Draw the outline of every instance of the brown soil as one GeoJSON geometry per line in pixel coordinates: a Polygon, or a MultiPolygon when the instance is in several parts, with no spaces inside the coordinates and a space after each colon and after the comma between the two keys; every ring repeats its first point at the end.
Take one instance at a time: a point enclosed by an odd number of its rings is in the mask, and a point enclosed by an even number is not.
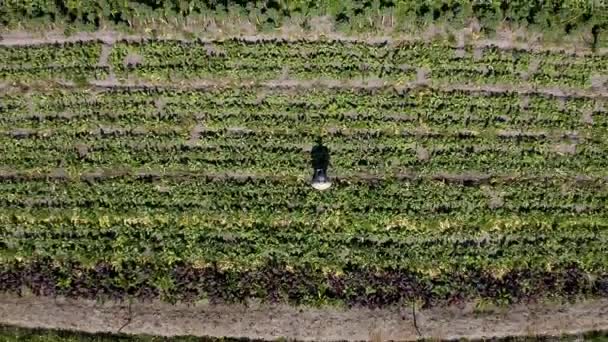
{"type": "Polygon", "coordinates": [[[196,145],[197,142],[200,138],[201,134],[205,132],[205,128],[202,124],[198,124],[191,130],[189,139],[186,144],[189,145],[196,145]]]}
{"type": "Polygon", "coordinates": [[[107,44],[103,44],[102,46],[102,50],[100,56],[100,58],[98,64],[100,66],[106,66],[110,67],[111,66],[108,61],[111,53],[112,45],[107,44]]]}
{"type": "Polygon", "coordinates": [[[143,57],[139,55],[131,53],[125,57],[123,65],[125,66],[123,67],[132,66],[136,66],[142,63],[143,61],[143,57]]]}
{"type": "Polygon", "coordinates": [[[27,327],[56,328],[92,332],[122,332],[132,334],[149,334],[165,336],[184,335],[273,339],[281,337],[304,340],[367,340],[380,337],[380,340],[413,340],[421,337],[442,339],[499,337],[512,336],[576,334],[586,331],[608,329],[608,298],[565,305],[554,303],[515,306],[502,308],[490,307],[476,309],[473,303],[460,307],[435,308],[421,311],[409,307],[374,310],[359,308],[315,308],[253,303],[246,307],[242,305],[212,305],[203,303],[187,306],[183,304],[173,305],[158,302],[146,303],[97,303],[93,301],[27,296],[22,298],[0,294],[0,323],[27,327]],[[414,315],[419,333],[414,325],[414,315]]]}
{"type": "Polygon", "coordinates": [[[81,159],[85,159],[88,156],[89,152],[89,147],[84,144],[80,143],[78,144],[76,144],[75,148],[79,158],[81,159]]]}
{"type": "Polygon", "coordinates": [[[556,144],[552,146],[552,150],[556,153],[562,155],[575,155],[577,150],[576,146],[577,145],[572,143],[570,144],[556,144]]]}
{"type": "Polygon", "coordinates": [[[600,74],[593,74],[591,77],[591,85],[593,89],[600,90],[604,90],[608,84],[608,76],[600,74]]]}
{"type": "Polygon", "coordinates": [[[465,58],[466,56],[466,50],[463,48],[459,48],[455,49],[455,57],[460,58],[465,58]]]}
{"type": "MultiPolygon", "coordinates": [[[[324,78],[309,80],[287,79],[278,79],[265,81],[241,80],[226,78],[182,80],[178,83],[171,81],[153,81],[133,78],[125,81],[119,81],[114,78],[109,78],[104,80],[90,80],[88,88],[79,86],[78,89],[86,89],[92,92],[110,89],[143,89],[156,88],[189,90],[194,89],[212,89],[228,87],[280,89],[284,91],[320,88],[362,90],[370,90],[393,89],[402,93],[422,88],[437,91],[447,92],[456,91],[485,95],[512,93],[520,95],[539,95],[563,99],[578,98],[591,98],[601,100],[608,98],[608,93],[602,89],[586,90],[587,89],[542,87],[526,83],[512,85],[508,84],[485,85],[471,84],[449,84],[438,82],[427,82],[421,85],[418,81],[396,84],[381,79],[353,80],[343,80],[324,78]]],[[[75,84],[47,80],[39,82],[34,82],[27,85],[29,91],[47,91],[58,89],[75,88],[75,84]]],[[[20,85],[7,85],[0,89],[0,94],[22,94],[25,90],[20,85]]]]}
{"type": "MultiPolygon", "coordinates": [[[[346,35],[335,31],[332,22],[326,17],[309,18],[311,30],[294,29],[291,24],[284,28],[280,28],[273,34],[261,34],[249,29],[243,30],[209,30],[205,32],[189,33],[185,36],[184,31],[173,30],[166,30],[161,35],[141,34],[127,34],[112,30],[101,30],[93,32],[80,32],[66,37],[62,30],[50,30],[40,33],[11,31],[1,33],[0,46],[14,46],[93,41],[100,41],[106,44],[111,45],[120,40],[138,42],[148,39],[166,39],[186,41],[192,41],[193,33],[200,42],[212,42],[237,37],[248,41],[257,42],[280,39],[287,41],[299,41],[303,40],[312,41],[320,39],[347,42],[358,42],[371,44],[398,43],[425,40],[446,39],[449,30],[444,27],[431,26],[423,32],[418,33],[394,32],[390,35],[384,35],[380,32],[356,35],[346,35]]],[[[582,46],[579,40],[565,43],[558,46],[554,44],[540,42],[538,36],[522,31],[517,34],[520,41],[516,41],[513,31],[504,31],[495,38],[491,39],[480,38],[474,27],[469,27],[457,33],[457,42],[455,46],[461,48],[467,45],[480,48],[492,46],[508,50],[515,49],[536,52],[548,51],[565,53],[575,55],[608,55],[608,48],[601,48],[594,52],[590,47],[582,46]]]]}
{"type": "MultiPolygon", "coordinates": [[[[429,83],[421,84],[417,81],[400,85],[388,84],[384,82],[363,82],[356,80],[317,79],[315,80],[275,80],[259,82],[238,82],[239,86],[248,87],[262,86],[273,89],[312,89],[320,87],[339,89],[363,89],[370,90],[386,88],[394,88],[401,91],[415,90],[422,86],[431,90],[444,91],[458,91],[475,93],[490,94],[515,93],[522,95],[541,95],[559,98],[608,98],[608,93],[603,91],[595,91],[580,89],[566,89],[539,87],[530,84],[512,85],[489,85],[429,83]]],[[[175,83],[142,81],[132,82],[120,82],[92,81],[91,84],[100,88],[129,88],[172,87],[175,83]]],[[[175,88],[194,89],[203,89],[234,85],[235,81],[228,79],[220,79],[218,80],[200,80],[184,81],[175,88]]]]}
{"type": "Polygon", "coordinates": [[[421,161],[428,161],[430,158],[430,154],[428,150],[425,148],[420,146],[416,148],[416,155],[418,160],[421,161]]]}
{"type": "Polygon", "coordinates": [[[416,84],[419,85],[426,85],[429,83],[429,79],[428,76],[430,72],[427,69],[423,68],[418,68],[416,76],[416,84]]]}

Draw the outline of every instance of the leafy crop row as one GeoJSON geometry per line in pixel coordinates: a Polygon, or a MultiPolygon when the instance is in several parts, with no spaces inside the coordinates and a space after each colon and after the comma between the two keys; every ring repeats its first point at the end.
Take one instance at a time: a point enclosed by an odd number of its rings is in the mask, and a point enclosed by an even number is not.
{"type": "MultiPolygon", "coordinates": [[[[182,130],[182,137],[173,134],[161,136],[153,134],[111,137],[58,135],[45,138],[30,139],[0,138],[4,165],[20,169],[64,167],[86,168],[103,167],[144,167],[154,169],[199,169],[225,171],[235,169],[267,173],[270,167],[279,173],[301,174],[308,169],[310,147],[314,143],[313,136],[309,138],[297,131],[281,134],[276,131],[256,131],[256,135],[203,135],[198,142],[189,143],[184,135],[188,134],[187,130],[182,130]],[[293,144],[293,140],[308,140],[303,144],[293,144]]],[[[332,162],[332,166],[337,174],[356,171],[361,172],[377,171],[390,172],[409,170],[427,173],[444,171],[513,172],[541,173],[552,170],[574,174],[581,172],[605,174],[607,162],[602,153],[607,146],[602,142],[574,145],[570,143],[527,141],[520,142],[514,139],[470,138],[464,141],[456,136],[427,137],[407,136],[382,137],[371,135],[366,135],[355,141],[352,136],[328,137],[328,145],[336,157],[332,162]],[[371,138],[379,141],[372,145],[364,141],[371,138]]]]}
{"type": "Polygon", "coordinates": [[[102,79],[108,76],[109,69],[98,64],[101,53],[101,43],[75,43],[55,44],[36,46],[0,47],[0,79],[15,81],[29,81],[39,79],[75,79],[79,80],[94,79],[102,79]]]}
{"type": "Polygon", "coordinates": [[[245,302],[253,297],[272,302],[288,302],[294,304],[322,304],[333,303],[372,307],[383,307],[422,299],[424,306],[459,303],[468,300],[482,298],[505,304],[514,302],[535,300],[546,297],[575,299],[584,296],[606,296],[608,279],[605,274],[591,277],[574,264],[557,265],[549,270],[532,268],[512,269],[502,273],[501,278],[483,269],[468,267],[457,272],[450,272],[432,276],[402,269],[378,271],[351,266],[344,272],[334,274],[321,272],[315,265],[300,263],[295,267],[275,262],[270,262],[258,268],[244,270],[222,269],[214,265],[205,267],[177,262],[172,268],[156,263],[139,264],[131,262],[112,264],[101,262],[91,267],[74,262],[58,262],[47,258],[27,263],[14,262],[0,266],[0,276],[7,291],[19,293],[26,287],[36,295],[115,299],[136,298],[146,300],[160,298],[170,301],[194,302],[200,300],[208,300],[212,302],[245,302]]]}
{"type": "Polygon", "coordinates": [[[49,125],[47,121],[56,120],[58,125],[71,118],[86,122],[173,122],[201,120],[222,123],[226,126],[244,126],[258,122],[282,123],[289,125],[299,122],[352,127],[371,127],[395,121],[402,128],[424,125],[445,128],[482,128],[493,127],[521,129],[530,127],[572,129],[588,127],[582,118],[584,113],[588,112],[599,118],[606,114],[592,112],[598,100],[573,98],[565,100],[541,96],[531,96],[523,97],[515,94],[489,95],[460,92],[447,92],[416,90],[404,93],[386,90],[381,92],[342,90],[316,90],[295,92],[266,89],[243,89],[234,88],[218,90],[183,90],[110,91],[93,94],[86,92],[35,94],[30,98],[33,108],[29,108],[24,97],[4,96],[4,106],[0,108],[0,120],[10,127],[14,124],[43,127],[49,125]]]}
{"type": "Polygon", "coordinates": [[[271,212],[277,210],[314,212],[322,205],[332,210],[350,212],[383,212],[408,215],[441,213],[504,212],[540,212],[544,210],[556,213],[600,213],[605,211],[606,186],[599,180],[586,184],[569,184],[560,179],[552,180],[521,181],[503,185],[497,184],[488,188],[463,184],[449,184],[439,181],[426,180],[398,182],[394,180],[378,182],[360,182],[347,179],[337,184],[335,190],[326,194],[311,193],[306,183],[301,181],[284,181],[277,183],[265,183],[263,179],[243,184],[233,181],[213,182],[197,179],[174,181],[160,179],[157,183],[127,178],[108,180],[92,185],[87,182],[59,182],[50,184],[46,181],[8,182],[0,184],[0,190],[6,194],[0,201],[4,207],[22,208],[27,207],[77,208],[82,207],[135,209],[140,208],[171,208],[178,209],[197,208],[207,210],[232,210],[243,211],[261,209],[271,212]],[[494,207],[489,205],[493,196],[501,198],[501,205],[494,207]]]}
{"type": "Polygon", "coordinates": [[[403,93],[393,90],[374,91],[334,90],[290,91],[273,89],[220,89],[171,91],[166,89],[122,90],[92,93],[79,91],[38,93],[28,96],[6,95],[0,121],[2,165],[20,169],[65,167],[74,168],[141,166],[157,169],[202,168],[215,171],[240,170],[267,173],[270,167],[280,173],[301,174],[307,167],[309,149],[319,134],[325,134],[327,144],[337,156],[331,165],[337,173],[380,171],[385,172],[412,170],[425,173],[448,171],[515,172],[542,173],[548,170],[571,173],[604,173],[607,161],[602,156],[606,146],[603,112],[594,112],[594,124],[583,121],[584,113],[594,110],[597,100],[572,98],[566,100],[544,96],[490,95],[462,92],[433,92],[418,90],[403,93]]]}
{"type": "Polygon", "coordinates": [[[605,72],[608,64],[606,58],[598,55],[581,57],[564,55],[553,52],[534,53],[515,50],[500,50],[493,46],[480,50],[481,57],[475,58],[471,51],[464,51],[464,56],[458,56],[455,49],[443,44],[408,43],[379,46],[372,46],[361,43],[309,42],[266,42],[254,44],[233,40],[211,43],[167,41],[149,41],[140,43],[122,42],[115,45],[110,59],[113,66],[122,77],[133,74],[146,78],[156,79],[202,77],[217,75],[241,78],[272,79],[285,74],[298,78],[313,78],[323,75],[335,78],[351,77],[377,77],[409,82],[414,79],[418,68],[428,69],[430,79],[445,82],[497,83],[518,84],[523,81],[522,75],[530,73],[534,76],[527,78],[534,84],[548,86],[590,87],[593,74],[605,72]],[[530,64],[532,59],[538,62],[533,71],[530,64]]]}
{"type": "MultiPolygon", "coordinates": [[[[602,55],[576,56],[553,52],[532,52],[516,50],[504,50],[493,47],[484,48],[474,53],[469,46],[460,56],[454,48],[444,44],[409,43],[376,45],[360,43],[266,41],[253,44],[236,40],[217,41],[212,43],[203,42],[161,41],[152,40],[140,42],[118,42],[114,44],[109,59],[109,64],[121,80],[133,75],[150,80],[166,79],[203,78],[222,77],[259,80],[286,77],[305,79],[328,77],[337,79],[354,78],[380,78],[393,81],[408,82],[416,80],[418,69],[425,69],[428,73],[427,78],[444,83],[460,82],[486,84],[490,83],[515,84],[530,82],[535,85],[590,88],[592,77],[608,72],[608,59],[602,55]]],[[[0,78],[14,80],[29,80],[37,78],[68,78],[101,79],[108,75],[110,67],[98,65],[102,47],[100,42],[79,43],[18,47],[0,47],[0,57],[9,62],[0,69],[0,78]]]]}
{"type": "MultiPolygon", "coordinates": [[[[412,273],[424,279],[432,294],[450,293],[456,296],[480,296],[479,292],[462,289],[483,288],[493,282],[509,281],[511,272],[523,272],[522,282],[535,280],[528,272],[559,272],[574,264],[583,279],[594,279],[583,291],[602,285],[607,271],[604,257],[606,250],[606,214],[588,216],[535,213],[497,215],[477,210],[457,216],[444,214],[435,218],[372,212],[361,214],[350,211],[338,212],[330,210],[321,213],[261,211],[238,212],[189,210],[165,211],[147,206],[135,212],[104,210],[90,206],[71,210],[27,209],[3,209],[0,215],[2,240],[3,280],[7,281],[12,273],[37,260],[49,260],[61,270],[48,286],[48,290],[64,291],[83,274],[99,269],[101,263],[112,269],[112,275],[93,283],[106,284],[120,279],[120,283],[114,283],[114,290],[121,294],[143,291],[142,282],[153,282],[156,295],[164,290],[161,282],[172,268],[187,264],[195,270],[213,268],[222,273],[238,272],[255,273],[272,265],[271,269],[285,276],[303,267],[310,267],[308,276],[311,287],[324,288],[325,281],[318,276],[350,277],[362,270],[376,274],[412,273]],[[148,267],[157,269],[153,274],[139,272],[148,267]],[[470,273],[485,274],[484,278],[465,276],[470,273]],[[10,267],[12,260],[20,260],[20,265],[10,267]],[[460,284],[445,280],[454,277],[460,280],[460,284]]],[[[181,299],[188,293],[188,288],[198,288],[211,278],[204,276],[174,290],[173,295],[181,299]]],[[[361,286],[377,291],[382,288],[405,295],[388,283],[368,283],[368,279],[361,279],[361,286]]],[[[551,294],[542,288],[527,288],[526,295],[535,296],[551,294]]],[[[88,281],[80,285],[85,293],[96,287],[88,281]]],[[[246,292],[242,300],[252,296],[269,299],[259,293],[246,292]]],[[[202,299],[213,295],[203,292],[190,299],[202,299]]],[[[501,298],[496,293],[489,298],[513,300],[522,298],[501,298]]],[[[245,290],[242,284],[234,284],[234,291],[245,290]]],[[[510,290],[508,286],[495,288],[497,292],[510,290]]],[[[426,294],[425,301],[437,299],[434,295],[426,294]]],[[[218,287],[233,286],[220,281],[218,287]]],[[[13,280],[27,281],[27,276],[13,280]]],[[[298,300],[308,302],[310,298],[303,297],[298,300]]],[[[36,284],[26,283],[30,287],[36,288],[36,284]]],[[[406,285],[414,285],[412,278],[406,285]]],[[[347,300],[342,295],[337,300],[347,300]]]]}
{"type": "MultiPolygon", "coordinates": [[[[556,295],[569,297],[608,295],[608,210],[606,108],[602,97],[523,95],[512,92],[450,91],[432,87],[359,89],[310,87],[301,82],[296,86],[148,87],[27,89],[24,93],[10,87],[0,95],[0,283],[5,290],[18,292],[27,287],[37,294],[61,294],[91,298],[132,296],[192,301],[200,299],[243,301],[253,298],[312,304],[330,302],[376,306],[420,299],[429,305],[481,298],[507,302],[556,295]],[[310,151],[320,135],[330,150],[332,188],[324,193],[310,189],[310,151]]],[[[295,76],[300,78],[373,76],[395,81],[427,80],[519,84],[525,77],[535,85],[587,87],[592,74],[606,72],[606,56],[580,56],[487,48],[480,52],[437,44],[380,44],[264,41],[256,44],[231,40],[210,43],[165,41],[117,42],[109,55],[109,67],[98,66],[102,51],[100,42],[54,46],[0,48],[2,79],[26,81],[62,77],[101,77],[86,74],[113,71],[118,78],[134,76],[157,79],[217,76],[263,79],[295,76]],[[426,77],[419,68],[429,69],[426,77]]]]}

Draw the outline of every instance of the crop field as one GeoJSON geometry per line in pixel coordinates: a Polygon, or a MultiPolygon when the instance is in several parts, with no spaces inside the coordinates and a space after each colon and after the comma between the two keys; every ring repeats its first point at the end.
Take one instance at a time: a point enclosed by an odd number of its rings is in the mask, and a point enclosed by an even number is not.
{"type": "Polygon", "coordinates": [[[608,93],[601,81],[608,73],[608,56],[475,45],[459,47],[447,42],[245,39],[178,41],[180,40],[129,40],[0,46],[0,254],[0,283],[4,291],[96,299],[160,299],[168,301],[246,302],[251,299],[296,304],[383,307],[419,301],[427,307],[484,300],[504,304],[549,298],[574,299],[608,297],[608,93]],[[321,192],[311,188],[310,150],[320,138],[330,151],[332,188],[321,192]]]}

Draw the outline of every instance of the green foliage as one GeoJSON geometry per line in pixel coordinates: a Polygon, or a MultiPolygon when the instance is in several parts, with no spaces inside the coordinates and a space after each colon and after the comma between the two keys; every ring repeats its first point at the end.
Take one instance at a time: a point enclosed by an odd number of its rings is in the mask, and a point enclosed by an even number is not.
{"type": "Polygon", "coordinates": [[[608,71],[608,60],[605,55],[579,57],[551,52],[534,53],[525,51],[503,50],[492,46],[481,50],[481,57],[475,58],[470,48],[463,57],[457,57],[453,48],[445,44],[407,43],[377,46],[361,43],[345,43],[319,42],[299,43],[273,42],[251,43],[229,40],[212,44],[159,41],[136,44],[123,42],[115,45],[110,60],[120,79],[135,76],[153,80],[166,79],[184,79],[206,77],[227,77],[247,80],[251,79],[262,80],[279,78],[285,75],[300,79],[313,79],[321,76],[342,79],[361,79],[378,78],[399,82],[409,82],[415,80],[417,68],[427,69],[430,73],[427,77],[431,80],[444,83],[503,84],[520,84],[524,82],[521,75],[528,72],[532,60],[540,60],[537,68],[527,82],[541,86],[561,86],[587,88],[591,86],[591,77],[595,74],[608,71]],[[139,63],[128,65],[129,56],[137,56],[139,63]]]}
{"type": "Polygon", "coordinates": [[[414,82],[418,69],[428,70],[427,80],[432,83],[449,84],[458,83],[473,84],[530,85],[548,87],[591,88],[593,77],[608,72],[608,57],[600,55],[575,56],[557,52],[537,52],[500,49],[492,45],[474,53],[469,45],[462,56],[458,56],[453,46],[436,43],[410,42],[390,45],[324,41],[306,42],[265,41],[254,43],[233,39],[211,43],[156,40],[139,43],[121,41],[113,45],[108,62],[110,66],[98,65],[103,45],[99,42],[90,42],[19,47],[0,47],[0,55],[6,62],[0,68],[0,79],[27,81],[47,79],[93,80],[107,78],[111,68],[119,82],[133,77],[153,81],[176,81],[203,78],[224,78],[247,81],[261,81],[288,78],[306,80],[322,77],[363,82],[380,79],[400,83],[414,82]],[[534,70],[529,71],[534,60],[534,70]]]}
{"type": "Polygon", "coordinates": [[[484,31],[494,31],[500,22],[508,22],[515,26],[531,26],[549,32],[571,33],[581,28],[588,32],[594,28],[606,31],[608,20],[604,4],[600,2],[572,0],[562,1],[497,0],[476,2],[465,0],[376,0],[372,1],[288,0],[284,1],[258,0],[249,2],[235,1],[190,0],[134,1],[102,0],[63,0],[59,1],[39,0],[6,0],[0,7],[0,25],[11,26],[33,20],[57,23],[71,23],[97,27],[105,23],[131,26],[136,19],[147,18],[163,19],[174,17],[181,19],[205,14],[220,19],[228,12],[242,12],[262,29],[274,29],[293,17],[330,16],[338,28],[359,31],[383,29],[383,18],[389,17],[397,19],[391,26],[399,28],[443,22],[462,27],[469,19],[474,18],[481,24],[484,31]]]}
{"type": "Polygon", "coordinates": [[[297,91],[267,90],[262,98],[258,89],[233,88],[216,90],[143,90],[98,92],[92,97],[87,91],[38,93],[29,97],[33,108],[29,108],[24,97],[6,97],[0,124],[3,159],[5,164],[17,169],[52,168],[58,165],[79,170],[103,167],[142,167],[154,170],[205,170],[209,172],[225,172],[236,168],[244,172],[266,173],[269,167],[278,167],[277,174],[301,176],[306,171],[309,145],[319,131],[327,133],[329,148],[340,156],[331,163],[337,173],[345,175],[361,172],[399,173],[407,170],[425,174],[470,171],[485,173],[523,172],[541,174],[547,169],[573,175],[583,170],[591,174],[605,174],[606,159],[600,157],[606,148],[605,129],[591,126],[580,120],[582,113],[594,107],[594,99],[563,100],[536,95],[528,97],[526,109],[519,107],[522,99],[518,94],[487,95],[463,92],[445,92],[413,91],[401,94],[391,90],[379,91],[327,90],[297,91]],[[193,142],[192,133],[203,119],[204,127],[193,142]],[[429,158],[422,158],[417,154],[421,148],[427,151],[429,158]],[[81,156],[76,146],[86,146],[87,153],[81,156]],[[577,130],[577,135],[569,135],[565,130],[577,130]]]}
{"type": "Polygon", "coordinates": [[[101,44],[96,42],[92,43],[78,43],[53,44],[37,46],[17,47],[0,47],[0,58],[3,62],[0,66],[0,79],[10,81],[31,81],[39,79],[71,80],[86,79],[101,79],[106,77],[108,72],[107,67],[101,67],[97,65],[101,52],[101,44]]]}
{"type": "MultiPolygon", "coordinates": [[[[0,277],[11,292],[26,286],[38,289],[28,276],[60,294],[87,295],[144,293],[170,301],[182,298],[242,301],[250,297],[314,304],[333,302],[384,306],[417,297],[429,305],[479,297],[505,304],[529,297],[605,295],[608,276],[607,122],[602,104],[605,99],[590,91],[592,76],[608,71],[607,56],[512,50],[490,46],[477,51],[441,43],[410,42],[391,45],[356,42],[266,40],[255,43],[234,39],[214,42],[157,40],[138,42],[119,41],[111,47],[107,66],[99,66],[103,48],[100,42],[0,48],[0,76],[8,85],[0,97],[0,277]],[[310,149],[320,134],[331,152],[332,190],[318,193],[310,188],[310,149]],[[158,82],[161,87],[92,87],[87,81],[105,78],[111,72],[119,80],[158,82]],[[449,90],[455,82],[463,88],[479,86],[528,87],[529,92],[449,90]],[[221,86],[183,86],[181,81],[198,81],[202,78],[233,81],[221,86]],[[536,88],[576,89],[580,95],[550,95],[536,88]],[[259,83],[285,76],[296,81],[296,87],[259,83]],[[313,86],[302,80],[323,78],[339,87],[313,86]],[[370,79],[387,85],[368,87],[348,86],[370,79]],[[59,78],[75,81],[71,87],[46,85],[59,78]],[[426,79],[418,80],[421,67],[429,71],[426,79]],[[26,91],[13,88],[17,81],[26,91]]],[[[430,18],[444,6],[402,2],[403,11],[430,18]]],[[[335,7],[314,9],[365,15],[364,7],[335,3],[335,7]]],[[[506,10],[492,2],[466,10],[492,13],[506,10]]],[[[273,12],[312,10],[308,1],[291,8],[275,7],[273,12]]],[[[186,13],[197,9],[166,6],[161,11],[186,13]]],[[[536,9],[523,6],[512,15],[522,15],[536,9]]],[[[79,19],[89,10],[84,6],[73,14],[79,19]]]]}

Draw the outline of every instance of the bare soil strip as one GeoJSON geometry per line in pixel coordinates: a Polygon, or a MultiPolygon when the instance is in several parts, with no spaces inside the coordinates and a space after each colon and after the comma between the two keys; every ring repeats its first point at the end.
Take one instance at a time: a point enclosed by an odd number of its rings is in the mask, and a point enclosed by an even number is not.
{"type": "Polygon", "coordinates": [[[102,50],[100,56],[99,63],[98,61],[98,66],[107,67],[111,67],[111,66],[108,61],[111,53],[112,46],[107,44],[103,44],[102,46],[102,50]]]}
{"type": "MultiPolygon", "coordinates": [[[[236,38],[240,40],[252,43],[260,43],[280,40],[286,42],[310,42],[323,41],[349,43],[360,43],[372,45],[396,44],[425,41],[440,38],[439,32],[432,37],[425,37],[402,34],[397,38],[393,36],[365,36],[347,35],[334,32],[327,32],[319,33],[305,32],[282,34],[228,35],[230,34],[210,35],[193,39],[185,38],[183,34],[173,34],[162,37],[154,37],[148,34],[126,34],[110,30],[103,30],[92,32],[81,32],[68,36],[60,32],[50,32],[42,36],[24,32],[9,32],[1,35],[0,46],[33,46],[46,44],[100,41],[110,45],[118,41],[137,42],[149,40],[168,40],[188,42],[197,41],[204,43],[212,43],[236,38]]],[[[608,48],[600,48],[594,52],[589,48],[569,46],[554,46],[537,43],[518,42],[502,39],[478,39],[465,43],[475,48],[495,47],[504,50],[516,50],[532,52],[552,52],[578,56],[597,55],[608,55],[608,48]]]]}
{"type": "Polygon", "coordinates": [[[462,307],[435,308],[427,310],[413,310],[409,307],[375,310],[360,308],[320,308],[298,307],[254,303],[248,306],[199,304],[189,306],[182,304],[173,305],[159,302],[137,302],[130,304],[109,302],[101,304],[94,301],[29,296],[21,297],[0,294],[0,323],[32,328],[50,328],[67,329],[88,332],[122,332],[132,334],[148,334],[165,336],[186,335],[224,337],[243,337],[269,339],[284,337],[301,340],[330,341],[340,340],[359,341],[378,337],[382,340],[414,340],[418,338],[439,338],[443,339],[504,337],[513,336],[577,334],[587,331],[608,329],[608,299],[593,300],[571,304],[551,304],[517,305],[506,308],[494,308],[478,312],[471,303],[462,307]],[[417,334],[414,324],[414,314],[418,329],[422,335],[417,334]]]}
{"type": "Polygon", "coordinates": [[[120,81],[113,78],[103,80],[89,80],[89,86],[78,86],[72,83],[58,80],[50,81],[34,82],[30,84],[13,84],[0,87],[0,94],[19,94],[24,92],[37,90],[44,91],[72,89],[80,89],[90,91],[103,91],[115,89],[133,90],[160,89],[193,90],[201,90],[236,87],[244,89],[249,88],[288,90],[294,91],[316,89],[361,90],[371,91],[376,90],[394,90],[400,92],[405,92],[423,89],[442,92],[459,92],[483,95],[517,94],[523,96],[538,95],[562,99],[585,98],[604,100],[608,99],[608,92],[601,89],[589,89],[542,87],[526,83],[514,85],[505,84],[489,85],[467,84],[448,84],[437,82],[422,84],[415,82],[401,83],[380,79],[371,79],[364,82],[357,80],[320,79],[310,80],[289,80],[281,79],[259,82],[217,78],[174,81],[160,81],[154,82],[146,80],[131,79],[127,81],[120,81]]]}

